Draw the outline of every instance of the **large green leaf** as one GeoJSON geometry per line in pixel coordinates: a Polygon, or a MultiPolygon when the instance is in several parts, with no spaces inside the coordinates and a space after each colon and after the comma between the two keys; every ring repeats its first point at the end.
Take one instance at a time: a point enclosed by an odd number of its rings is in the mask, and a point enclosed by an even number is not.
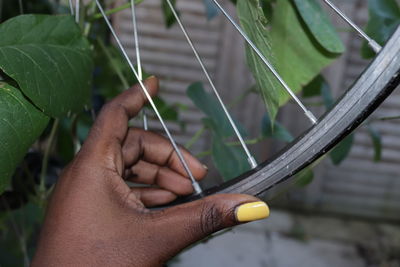
{"type": "MultiPolygon", "coordinates": [[[[202,83],[198,82],[194,83],[188,87],[187,92],[188,97],[192,100],[195,105],[207,115],[207,119],[212,121],[212,124],[205,120],[206,124],[210,129],[214,130],[219,135],[225,137],[230,137],[235,134],[233,129],[221,106],[217,100],[216,97],[206,92],[203,87],[202,83]]],[[[234,120],[237,127],[240,132],[243,136],[247,135],[244,127],[239,124],[236,120],[234,120]]]]}
{"type": "MultiPolygon", "coordinates": [[[[376,41],[382,45],[385,43],[397,28],[400,23],[400,8],[396,0],[368,0],[370,18],[367,26],[366,33],[376,41]]],[[[361,50],[363,58],[370,58],[375,56],[375,53],[369,48],[367,43],[365,41],[361,50]]]]}
{"type": "Polygon", "coordinates": [[[0,193],[3,192],[13,174],[15,169],[29,148],[42,132],[45,128],[49,120],[49,118],[32,105],[22,94],[19,90],[5,83],[0,82],[0,151],[0,193]]]}
{"type": "MultiPolygon", "coordinates": [[[[268,23],[263,11],[262,7],[258,1],[259,0],[237,0],[237,11],[239,19],[243,29],[260,50],[264,56],[268,58],[274,64],[274,60],[271,55],[272,51],[270,39],[266,28],[268,23]]],[[[278,108],[280,105],[279,101],[285,93],[281,89],[278,83],[267,68],[252,49],[247,46],[246,49],[247,62],[256,80],[257,86],[261,92],[271,118],[274,120],[276,116],[278,108]]]]}
{"type": "Polygon", "coordinates": [[[234,178],[238,176],[246,171],[250,170],[250,166],[247,161],[247,157],[245,153],[241,147],[235,146],[230,146],[224,143],[223,139],[219,135],[214,135],[212,142],[212,158],[215,165],[225,181],[234,178]]]}
{"type": "MultiPolygon", "coordinates": [[[[280,75],[294,92],[299,92],[303,86],[309,83],[323,68],[331,63],[338,55],[330,53],[319,44],[312,35],[307,27],[303,25],[302,21],[295,9],[292,2],[287,0],[277,0],[274,8],[272,20],[269,23],[261,7],[259,0],[238,0],[237,7],[239,18],[243,28],[250,38],[261,51],[266,58],[268,58],[280,75]]],[[[274,121],[279,107],[285,104],[289,99],[289,95],[262,62],[250,48],[247,48],[247,57],[249,66],[254,75],[266,103],[271,120],[274,121]]]]}
{"type": "Polygon", "coordinates": [[[48,115],[54,117],[60,117],[70,112],[77,112],[90,103],[90,80],[92,72],[92,64],[91,53],[88,41],[83,37],[79,28],[71,16],[27,15],[23,15],[11,19],[0,25],[0,69],[16,81],[23,92],[35,105],[48,115]]]}
{"type": "Polygon", "coordinates": [[[328,51],[332,53],[343,53],[345,49],[344,45],[337,33],[325,11],[321,7],[319,3],[315,0],[293,0],[301,16],[311,32],[320,45],[324,47],[328,51]]]}

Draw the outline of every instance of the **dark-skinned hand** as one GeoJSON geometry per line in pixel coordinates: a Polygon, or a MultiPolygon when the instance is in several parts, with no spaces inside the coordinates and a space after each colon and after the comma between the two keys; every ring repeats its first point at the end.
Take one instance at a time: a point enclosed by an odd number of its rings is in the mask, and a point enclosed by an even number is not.
{"type": "MultiPolygon", "coordinates": [[[[128,127],[128,121],[137,114],[147,101],[139,86],[134,86],[105,105],[93,126],[81,150],[63,172],[51,197],[32,266],[159,266],[180,252],[184,248],[221,229],[242,223],[267,217],[269,212],[268,207],[256,198],[248,195],[215,195],[193,202],[160,210],[148,210],[149,207],[166,204],[172,201],[178,196],[190,194],[194,191],[189,179],[170,143],[166,138],[152,132],[128,127]],[[131,188],[127,185],[126,181],[152,186],[131,188]]],[[[181,150],[195,178],[200,180],[206,175],[207,169],[185,149],[181,150]]],[[[157,95],[158,81],[154,76],[144,82],[151,96],[157,95]]]]}

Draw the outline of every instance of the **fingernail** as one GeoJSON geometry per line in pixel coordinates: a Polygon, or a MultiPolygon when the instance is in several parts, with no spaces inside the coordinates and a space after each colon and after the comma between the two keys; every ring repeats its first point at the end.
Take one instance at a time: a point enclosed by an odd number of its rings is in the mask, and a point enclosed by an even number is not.
{"type": "Polygon", "coordinates": [[[235,212],[236,220],[239,222],[247,222],[259,220],[264,219],[268,217],[270,213],[269,208],[265,202],[259,201],[257,202],[247,203],[239,206],[237,207],[235,212]]]}
{"type": "Polygon", "coordinates": [[[208,171],[209,170],[207,166],[204,164],[202,164],[203,168],[208,171]]]}
{"type": "Polygon", "coordinates": [[[149,76],[146,80],[148,80],[156,78],[156,76],[154,75],[149,76]]]}

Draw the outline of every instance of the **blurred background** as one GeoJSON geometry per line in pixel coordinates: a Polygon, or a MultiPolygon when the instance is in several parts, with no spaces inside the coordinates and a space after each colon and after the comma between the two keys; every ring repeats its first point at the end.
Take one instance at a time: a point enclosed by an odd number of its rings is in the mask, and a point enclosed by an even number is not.
{"type": "MultiPolygon", "coordinates": [[[[217,235],[187,250],[170,262],[167,266],[275,266],[279,267],[304,266],[382,266],[395,267],[400,265],[400,129],[398,120],[373,120],[377,118],[396,116],[400,114],[400,93],[396,91],[372,116],[374,128],[379,133],[381,157],[378,163],[374,161],[376,146],[367,128],[362,126],[355,134],[350,153],[340,165],[335,165],[327,156],[313,170],[313,176],[307,184],[302,186],[296,185],[277,194],[270,203],[272,212],[270,219],[241,226],[217,235]]],[[[137,7],[139,38],[143,68],[149,73],[158,76],[161,81],[160,96],[167,105],[178,107],[179,120],[168,120],[168,125],[179,143],[187,145],[202,128],[203,114],[186,95],[187,86],[197,81],[203,82],[206,90],[210,91],[207,81],[177,24],[166,29],[161,0],[146,0],[137,7]]],[[[208,9],[207,0],[178,0],[176,4],[184,23],[220,92],[225,103],[234,103],[238,96],[255,83],[246,64],[244,41],[224,17],[208,9]]],[[[335,63],[324,70],[324,76],[329,83],[334,97],[339,97],[355,80],[370,62],[359,55],[363,40],[336,16],[330,13],[335,24],[348,50],[335,63]]],[[[264,103],[258,94],[250,94],[230,110],[234,116],[248,131],[250,136],[257,136],[262,129],[261,122],[266,112],[264,103]]],[[[26,252],[20,252],[20,243],[11,232],[9,213],[3,212],[0,218],[0,266],[20,266],[24,263],[17,259],[26,252]]],[[[280,112],[277,119],[292,135],[297,136],[309,127],[308,122],[293,103],[289,103],[280,112]]],[[[132,18],[129,10],[125,10],[112,16],[112,21],[131,57],[135,59],[135,49],[132,36],[132,18]]],[[[359,25],[364,27],[368,20],[368,6],[366,0],[335,0],[336,4],[359,25]]],[[[265,139],[250,148],[259,159],[267,160],[286,145],[283,141],[272,139],[265,139]]],[[[199,155],[210,149],[211,135],[206,133],[190,147],[192,153],[199,155]]],[[[221,181],[218,171],[213,167],[212,158],[205,156],[200,159],[210,167],[209,179],[202,186],[211,186],[221,181]]],[[[35,209],[28,209],[22,217],[40,226],[39,212],[35,209]]],[[[26,238],[32,255],[38,227],[34,226],[27,235],[18,235],[26,238]]],[[[51,177],[55,180],[64,163],[60,162],[55,154],[51,177]]],[[[307,99],[316,115],[322,115],[326,109],[318,105],[312,105],[315,99],[307,99]]],[[[160,124],[150,116],[150,130],[162,132],[160,124]]],[[[235,6],[229,1],[221,1],[230,13],[235,15],[235,6]]],[[[108,98],[100,92],[100,98],[98,107],[108,98]]],[[[40,165],[40,156],[37,162],[32,165],[40,165]]],[[[142,124],[139,119],[134,125],[142,124]]],[[[126,2],[121,0],[116,6],[126,2]]]]}

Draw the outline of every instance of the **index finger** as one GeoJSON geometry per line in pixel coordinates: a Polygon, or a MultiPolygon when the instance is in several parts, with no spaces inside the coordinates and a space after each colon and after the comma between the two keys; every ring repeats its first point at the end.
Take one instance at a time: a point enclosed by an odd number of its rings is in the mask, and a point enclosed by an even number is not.
{"type": "MultiPolygon", "coordinates": [[[[147,101],[147,98],[139,83],[119,95],[108,103],[103,107],[90,132],[88,139],[94,140],[98,142],[116,142],[120,144],[124,141],[128,128],[128,121],[138,113],[147,101]]],[[[158,79],[153,76],[143,82],[150,96],[156,95],[158,90],[158,79]]]]}

